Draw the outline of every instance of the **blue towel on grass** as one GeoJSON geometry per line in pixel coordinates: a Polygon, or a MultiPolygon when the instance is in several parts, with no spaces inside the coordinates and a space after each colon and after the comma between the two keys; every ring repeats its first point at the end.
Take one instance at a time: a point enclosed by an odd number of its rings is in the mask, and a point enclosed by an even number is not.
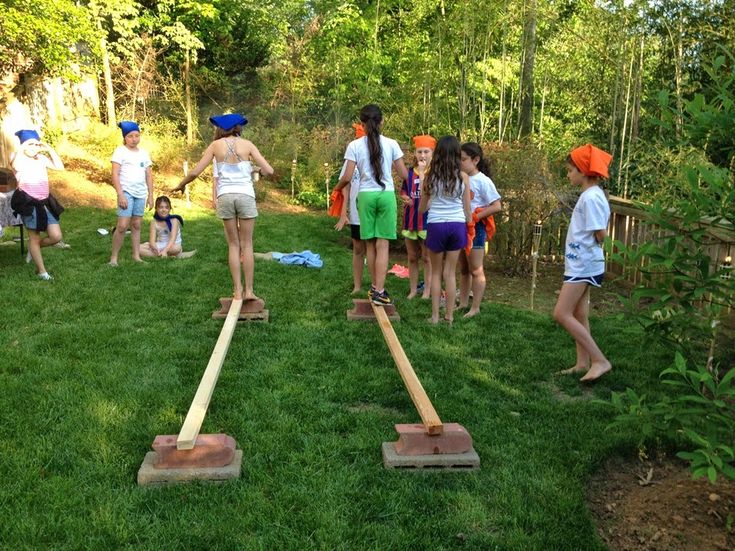
{"type": "Polygon", "coordinates": [[[320,268],[324,265],[319,254],[314,253],[309,250],[306,250],[301,252],[293,252],[288,254],[277,252],[273,252],[272,255],[273,259],[278,261],[283,264],[292,265],[303,265],[312,268],[320,268]]]}

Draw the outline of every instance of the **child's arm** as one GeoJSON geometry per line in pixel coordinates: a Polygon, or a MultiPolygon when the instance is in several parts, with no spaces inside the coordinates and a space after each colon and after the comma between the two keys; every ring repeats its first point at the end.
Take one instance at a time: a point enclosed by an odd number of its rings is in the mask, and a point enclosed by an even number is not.
{"type": "Polygon", "coordinates": [[[349,220],[347,214],[348,204],[350,200],[350,192],[351,186],[349,183],[344,187],[342,188],[343,202],[339,220],[335,225],[335,229],[340,232],[346,224],[347,224],[349,220]]]}
{"type": "Polygon", "coordinates": [[[419,213],[422,214],[428,210],[428,206],[430,198],[428,193],[424,185],[424,181],[422,181],[420,185],[421,191],[420,196],[419,209],[419,213]]]}
{"type": "Polygon", "coordinates": [[[602,229],[600,230],[595,230],[594,233],[595,238],[598,244],[602,244],[607,236],[607,231],[606,229],[602,229]]]}
{"type": "Polygon", "coordinates": [[[356,165],[355,161],[347,160],[345,164],[345,168],[343,173],[338,182],[333,189],[338,190],[342,189],[346,186],[349,185],[352,179],[356,165]]]}
{"type": "Polygon", "coordinates": [[[156,220],[154,219],[150,221],[149,234],[149,238],[148,243],[150,251],[156,256],[160,255],[159,254],[156,237],[157,237],[156,233],[156,220]]]}
{"type": "Polygon", "coordinates": [[[121,165],[115,162],[112,162],[112,169],[111,176],[113,187],[115,188],[117,195],[117,200],[118,206],[122,209],[127,209],[127,200],[122,190],[119,177],[121,165]]]}
{"type": "Polygon", "coordinates": [[[404,181],[408,180],[408,173],[403,157],[401,157],[393,161],[393,168],[397,173],[400,179],[404,181]]]}
{"type": "Polygon", "coordinates": [[[57,170],[64,170],[64,166],[61,159],[52,147],[44,143],[41,151],[45,151],[49,155],[51,163],[49,167],[57,170]]]}
{"type": "Polygon", "coordinates": [[[264,157],[262,155],[254,144],[251,144],[252,148],[250,155],[260,169],[261,173],[267,176],[273,175],[274,170],[264,157]]]}
{"type": "Polygon", "coordinates": [[[489,216],[499,212],[502,210],[501,200],[497,198],[497,200],[493,202],[486,206],[483,210],[478,213],[478,219],[483,219],[489,216]]]}
{"type": "Polygon", "coordinates": [[[146,175],[146,182],[148,190],[147,201],[147,206],[150,210],[154,208],[154,200],[153,196],[154,192],[153,185],[153,181],[152,166],[148,166],[145,173],[146,175]]]}
{"type": "Polygon", "coordinates": [[[198,177],[201,173],[211,162],[214,157],[214,144],[212,142],[204,152],[201,159],[194,168],[190,170],[188,174],[182,179],[176,187],[171,190],[171,192],[183,192],[186,186],[187,185],[198,177]]]}
{"type": "Polygon", "coordinates": [[[409,183],[407,179],[403,181],[400,192],[400,198],[404,205],[406,206],[410,205],[412,200],[408,192],[409,183]]]}
{"type": "Polygon", "coordinates": [[[169,240],[167,244],[161,252],[161,256],[167,257],[170,250],[175,244],[176,238],[178,234],[179,230],[179,223],[178,219],[174,218],[172,220],[172,226],[171,230],[169,234],[169,240]]]}
{"type": "Polygon", "coordinates": [[[462,197],[463,205],[465,216],[466,223],[470,223],[472,221],[471,204],[471,195],[468,175],[462,172],[461,174],[463,185],[463,193],[462,197]]]}

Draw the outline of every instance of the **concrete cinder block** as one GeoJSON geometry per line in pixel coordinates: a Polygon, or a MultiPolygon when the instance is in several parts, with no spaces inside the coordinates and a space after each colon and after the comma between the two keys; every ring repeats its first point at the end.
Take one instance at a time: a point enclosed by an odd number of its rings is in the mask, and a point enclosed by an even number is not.
{"type": "Polygon", "coordinates": [[[384,442],[382,445],[383,464],[386,469],[399,469],[425,472],[430,470],[451,471],[460,471],[479,470],[480,466],[480,458],[473,448],[464,453],[452,454],[408,455],[399,455],[396,451],[394,442],[384,442]]]}
{"type": "Polygon", "coordinates": [[[139,486],[158,486],[185,483],[193,481],[205,481],[220,482],[239,478],[241,474],[243,451],[236,449],[232,462],[228,465],[221,467],[170,468],[162,469],[154,467],[157,460],[157,453],[153,451],[147,453],[138,472],[137,481],[139,486]]]}

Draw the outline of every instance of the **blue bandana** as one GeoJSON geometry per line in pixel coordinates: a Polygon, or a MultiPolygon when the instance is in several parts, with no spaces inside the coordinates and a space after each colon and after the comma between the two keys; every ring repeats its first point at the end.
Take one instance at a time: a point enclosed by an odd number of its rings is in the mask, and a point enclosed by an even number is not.
{"type": "Polygon", "coordinates": [[[175,218],[179,220],[180,225],[182,228],[184,223],[181,216],[173,214],[174,215],[170,214],[166,217],[162,217],[155,213],[154,214],[154,219],[158,221],[162,221],[166,223],[166,224],[170,232],[172,228],[172,224],[171,220],[175,218]]]}
{"type": "Polygon", "coordinates": [[[23,129],[14,133],[18,137],[21,144],[31,139],[36,139],[34,140],[40,141],[40,137],[38,133],[34,130],[28,129],[23,129]]]}
{"type": "Polygon", "coordinates": [[[226,114],[209,117],[210,122],[217,127],[225,131],[229,131],[236,126],[245,126],[248,121],[244,116],[238,113],[232,113],[230,114],[226,114]]]}
{"type": "Polygon", "coordinates": [[[137,131],[140,132],[140,129],[137,123],[132,121],[120,121],[117,126],[121,129],[123,138],[129,133],[133,131],[137,131]]]}

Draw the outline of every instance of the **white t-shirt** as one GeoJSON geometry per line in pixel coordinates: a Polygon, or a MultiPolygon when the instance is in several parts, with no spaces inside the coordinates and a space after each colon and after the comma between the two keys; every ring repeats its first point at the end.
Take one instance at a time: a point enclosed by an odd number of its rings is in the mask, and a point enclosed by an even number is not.
{"type": "Polygon", "coordinates": [[[367,136],[352,141],[347,147],[344,158],[347,160],[355,162],[360,174],[360,180],[359,191],[394,191],[394,187],[392,175],[392,166],[394,161],[403,157],[403,153],[396,141],[381,135],[380,141],[382,156],[382,181],[386,188],[382,188],[377,182],[370,161],[367,136]]]}
{"type": "Polygon", "coordinates": [[[432,195],[429,201],[429,207],[427,219],[427,224],[443,222],[457,222],[466,223],[463,200],[464,183],[459,181],[455,194],[450,196],[442,194],[432,195]]]}
{"type": "Polygon", "coordinates": [[[485,207],[502,198],[496,188],[492,180],[482,172],[478,172],[476,175],[469,176],[469,180],[471,193],[471,213],[480,207],[485,207]]]}
{"type": "Polygon", "coordinates": [[[599,186],[593,185],[581,194],[574,208],[566,237],[565,252],[565,276],[572,276],[585,277],[598,275],[605,272],[604,252],[601,246],[595,239],[594,231],[607,229],[610,215],[610,207],[603,191],[599,186]]]}
{"type": "MultiPolygon", "coordinates": [[[[352,225],[358,225],[360,224],[358,211],[356,203],[358,194],[360,190],[360,174],[359,169],[355,168],[350,184],[350,192],[348,210],[349,223],[352,225]]],[[[339,175],[340,180],[345,173],[347,162],[345,161],[339,175]]]]}
{"type": "Polygon", "coordinates": [[[135,151],[131,150],[124,145],[120,145],[114,152],[112,158],[112,162],[120,165],[119,178],[121,189],[131,195],[132,197],[145,199],[148,193],[148,189],[146,181],[146,169],[151,166],[152,162],[147,152],[143,149],[139,148],[135,151]]]}

